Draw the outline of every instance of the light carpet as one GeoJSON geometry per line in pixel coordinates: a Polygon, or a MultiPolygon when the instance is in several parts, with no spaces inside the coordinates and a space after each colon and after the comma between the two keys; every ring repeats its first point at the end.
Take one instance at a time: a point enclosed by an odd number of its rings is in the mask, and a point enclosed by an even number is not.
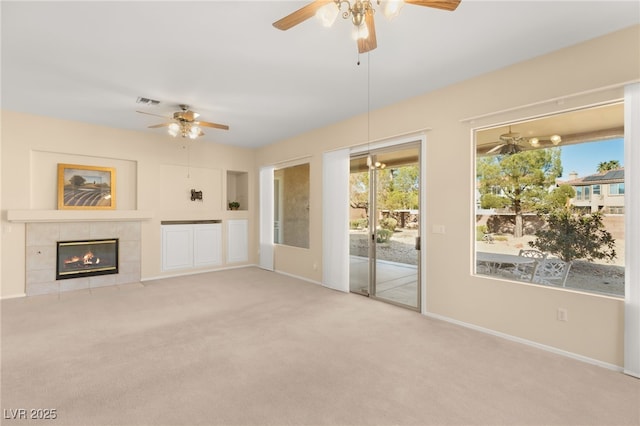
{"type": "Polygon", "coordinates": [[[623,374],[420,315],[415,312],[255,268],[244,268],[155,281],[144,284],[2,301],[1,396],[2,424],[80,425],[640,425],[640,381],[623,374]],[[17,409],[56,409],[56,420],[18,420],[5,417],[17,409]]]}

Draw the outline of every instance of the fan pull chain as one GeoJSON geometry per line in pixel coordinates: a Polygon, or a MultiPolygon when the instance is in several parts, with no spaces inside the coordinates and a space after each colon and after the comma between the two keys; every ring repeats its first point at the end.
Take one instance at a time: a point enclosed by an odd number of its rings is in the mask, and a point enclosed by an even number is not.
{"type": "Polygon", "coordinates": [[[187,179],[190,179],[190,145],[189,141],[186,141],[185,145],[183,145],[183,150],[184,148],[187,152],[187,179]]]}

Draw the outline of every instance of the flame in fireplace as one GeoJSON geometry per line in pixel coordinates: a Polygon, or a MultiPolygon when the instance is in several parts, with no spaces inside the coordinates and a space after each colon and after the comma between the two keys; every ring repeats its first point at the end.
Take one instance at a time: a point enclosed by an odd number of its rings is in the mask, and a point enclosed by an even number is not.
{"type": "Polygon", "coordinates": [[[64,260],[65,266],[78,266],[79,264],[86,265],[92,265],[100,263],[100,258],[95,256],[91,251],[87,251],[82,257],[77,256],[73,256],[64,260]]]}

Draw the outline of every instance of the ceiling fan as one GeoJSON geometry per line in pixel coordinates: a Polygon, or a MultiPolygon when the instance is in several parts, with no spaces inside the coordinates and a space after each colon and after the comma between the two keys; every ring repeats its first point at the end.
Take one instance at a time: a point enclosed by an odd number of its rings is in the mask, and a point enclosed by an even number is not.
{"type": "Polygon", "coordinates": [[[524,142],[528,142],[531,148],[539,148],[544,144],[557,146],[562,140],[561,136],[555,134],[547,138],[535,137],[526,138],[521,136],[521,133],[513,132],[512,130],[510,125],[508,132],[500,135],[496,146],[486,152],[486,154],[492,154],[496,152],[502,155],[512,155],[521,152],[524,148],[522,144],[524,142]]]}
{"type": "Polygon", "coordinates": [[[206,127],[228,130],[229,126],[227,125],[209,122],[197,120],[200,115],[196,112],[190,110],[188,105],[180,104],[180,111],[174,112],[173,117],[167,117],[160,115],[137,110],[138,113],[145,114],[172,120],[172,121],[164,123],[148,126],[150,128],[155,128],[168,127],[168,133],[174,137],[180,136],[186,138],[194,139],[205,134],[204,133],[201,128],[206,127]]]}
{"type": "MultiPolygon", "coordinates": [[[[372,0],[316,0],[309,4],[273,23],[274,27],[281,30],[287,30],[315,15],[321,20],[324,27],[331,27],[339,13],[345,19],[351,18],[354,28],[353,35],[357,42],[359,54],[374,50],[377,46],[374,18],[375,9],[372,0]]],[[[461,0],[375,0],[375,4],[382,7],[384,13],[387,17],[392,18],[398,15],[403,4],[405,3],[451,11],[456,9],[461,0]]]]}

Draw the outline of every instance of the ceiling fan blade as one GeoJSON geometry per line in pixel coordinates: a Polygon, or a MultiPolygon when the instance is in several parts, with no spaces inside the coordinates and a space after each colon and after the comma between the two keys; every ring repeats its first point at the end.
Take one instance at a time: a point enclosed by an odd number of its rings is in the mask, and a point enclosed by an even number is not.
{"type": "Polygon", "coordinates": [[[148,126],[148,128],[156,128],[167,127],[174,123],[163,123],[161,124],[160,124],[148,126]]]}
{"type": "Polygon", "coordinates": [[[501,149],[503,146],[508,145],[503,143],[496,146],[490,150],[486,152],[486,154],[490,154],[495,152],[501,149]]]}
{"type": "Polygon", "coordinates": [[[303,7],[279,20],[273,23],[274,27],[281,30],[287,30],[300,23],[314,16],[317,10],[329,3],[333,3],[333,0],[316,0],[311,3],[303,7]]]}
{"type": "Polygon", "coordinates": [[[365,15],[365,23],[369,32],[368,38],[364,39],[358,39],[358,49],[359,53],[365,53],[369,51],[374,50],[377,46],[377,42],[375,28],[375,24],[373,14],[373,12],[370,8],[365,15]]]}
{"type": "Polygon", "coordinates": [[[202,121],[194,122],[194,124],[195,124],[202,127],[208,127],[220,129],[225,130],[229,130],[229,126],[227,125],[202,121]]]}
{"type": "Polygon", "coordinates": [[[414,5],[421,6],[436,8],[449,11],[454,11],[458,6],[461,0],[405,0],[405,3],[414,5]]]}
{"type": "Polygon", "coordinates": [[[173,117],[169,117],[161,115],[150,113],[142,111],[137,110],[136,112],[139,113],[153,116],[160,117],[166,119],[170,119],[173,117]]]}

